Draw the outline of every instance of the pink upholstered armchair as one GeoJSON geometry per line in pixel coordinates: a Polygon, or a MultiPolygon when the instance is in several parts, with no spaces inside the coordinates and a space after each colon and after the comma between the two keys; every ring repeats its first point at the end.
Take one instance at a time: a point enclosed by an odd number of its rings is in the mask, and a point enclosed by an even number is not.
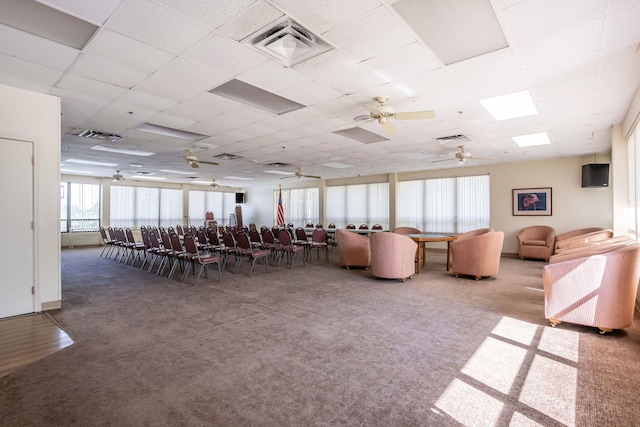
{"type": "Polygon", "coordinates": [[[548,260],[553,255],[554,249],[555,237],[556,233],[554,227],[538,225],[524,228],[518,233],[517,238],[519,245],[519,257],[522,259],[527,258],[548,260]]]}
{"type": "Polygon", "coordinates": [[[457,277],[460,275],[467,275],[474,276],[477,281],[482,277],[495,276],[498,274],[504,238],[504,232],[497,232],[490,228],[484,228],[460,234],[457,239],[451,242],[452,262],[452,268],[453,274],[457,277]]]}
{"type": "Polygon", "coordinates": [[[399,279],[403,282],[415,273],[415,256],[418,244],[410,238],[401,234],[385,232],[380,232],[370,236],[371,252],[371,263],[372,273],[375,277],[391,279],[399,279]]]}
{"type": "Polygon", "coordinates": [[[563,321],[571,323],[599,328],[601,333],[630,326],[633,322],[634,308],[640,275],[640,243],[623,244],[623,245],[610,251],[577,258],[553,262],[544,266],[543,273],[543,282],[545,297],[545,316],[553,327],[563,321]]]}
{"type": "Polygon", "coordinates": [[[368,268],[371,263],[371,255],[370,242],[368,237],[360,235],[354,232],[338,229],[336,231],[336,236],[340,260],[340,264],[346,268],[355,267],[361,267],[368,268]]]}

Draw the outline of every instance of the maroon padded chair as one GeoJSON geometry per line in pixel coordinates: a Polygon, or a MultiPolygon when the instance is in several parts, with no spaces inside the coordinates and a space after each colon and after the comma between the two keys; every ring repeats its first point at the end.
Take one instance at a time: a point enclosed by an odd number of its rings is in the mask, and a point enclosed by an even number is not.
{"type": "Polygon", "coordinates": [[[251,243],[249,236],[243,232],[237,233],[236,239],[238,247],[238,253],[239,255],[236,261],[236,265],[233,273],[238,273],[242,260],[247,256],[251,264],[249,275],[251,277],[257,259],[263,259],[267,274],[268,272],[268,259],[267,261],[268,251],[259,248],[255,248],[251,243]]]}
{"type": "Polygon", "coordinates": [[[302,258],[303,262],[303,266],[305,265],[304,248],[305,247],[293,244],[293,241],[290,232],[286,229],[282,229],[284,230],[280,230],[278,238],[279,242],[279,250],[278,255],[275,263],[277,267],[281,259],[286,254],[288,262],[292,269],[298,252],[303,251],[303,255],[302,258]]]}
{"type": "Polygon", "coordinates": [[[207,255],[200,254],[197,248],[195,240],[191,234],[187,233],[184,237],[185,247],[185,251],[188,255],[187,256],[188,262],[182,276],[182,282],[185,282],[189,272],[190,267],[193,267],[195,274],[195,267],[196,263],[200,268],[193,286],[196,286],[203,270],[205,270],[205,277],[208,278],[208,266],[211,264],[216,264],[218,271],[218,281],[221,282],[221,277],[220,256],[216,254],[205,254],[207,255]]]}
{"type": "Polygon", "coordinates": [[[317,252],[317,256],[319,260],[319,254],[321,250],[325,250],[325,258],[328,263],[328,236],[327,231],[321,228],[318,228],[313,231],[311,241],[309,248],[309,261],[311,261],[311,252],[315,249],[317,252]]]}

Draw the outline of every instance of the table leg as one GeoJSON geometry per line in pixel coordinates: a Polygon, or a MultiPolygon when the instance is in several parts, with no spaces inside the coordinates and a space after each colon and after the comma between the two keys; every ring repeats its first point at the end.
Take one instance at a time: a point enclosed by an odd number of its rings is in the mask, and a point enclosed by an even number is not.
{"type": "Polygon", "coordinates": [[[424,244],[423,242],[419,242],[418,252],[417,269],[417,274],[421,274],[421,265],[423,264],[424,258],[424,244]]]}
{"type": "Polygon", "coordinates": [[[451,248],[451,241],[447,241],[447,271],[451,270],[450,269],[451,248]]]}

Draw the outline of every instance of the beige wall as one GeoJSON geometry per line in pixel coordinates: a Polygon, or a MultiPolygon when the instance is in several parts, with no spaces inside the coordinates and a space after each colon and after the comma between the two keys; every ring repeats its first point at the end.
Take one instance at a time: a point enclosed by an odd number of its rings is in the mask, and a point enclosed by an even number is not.
{"type": "MultiPolygon", "coordinates": [[[[491,220],[491,227],[505,232],[504,253],[518,253],[516,234],[526,226],[539,224],[552,226],[560,233],[578,228],[599,226],[605,228],[611,228],[613,223],[613,206],[612,187],[604,188],[581,188],[581,168],[583,164],[594,163],[594,156],[589,156],[484,166],[470,166],[439,170],[346,179],[295,183],[295,187],[324,186],[354,184],[389,181],[393,184],[397,180],[402,181],[438,177],[490,174],[491,220]],[[541,187],[552,187],[552,216],[512,216],[512,190],[518,188],[538,188],[541,187]]],[[[252,220],[258,224],[273,225],[272,198],[273,187],[256,187],[247,190],[249,203],[257,203],[268,208],[263,210],[254,209],[252,220]]],[[[608,154],[601,154],[597,156],[597,163],[609,163],[611,158],[608,154]]],[[[390,190],[390,197],[394,197],[395,191],[390,190]]],[[[395,213],[391,212],[390,219],[395,219],[395,213]]],[[[390,204],[391,210],[395,204],[393,199],[390,204]]],[[[322,212],[320,218],[324,221],[322,212]]],[[[393,227],[395,221],[391,221],[393,227]]]]}
{"type": "Polygon", "coordinates": [[[34,185],[35,259],[35,307],[45,309],[59,308],[61,303],[60,248],[59,226],[60,222],[59,188],[60,141],[61,137],[60,120],[60,100],[56,97],[0,85],[0,137],[28,141],[32,141],[34,145],[34,185]]]}

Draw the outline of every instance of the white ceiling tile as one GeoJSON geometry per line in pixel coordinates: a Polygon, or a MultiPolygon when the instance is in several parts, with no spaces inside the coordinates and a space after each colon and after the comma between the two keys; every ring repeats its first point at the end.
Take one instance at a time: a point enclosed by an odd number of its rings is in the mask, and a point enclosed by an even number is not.
{"type": "Polygon", "coordinates": [[[608,15],[605,19],[605,35],[603,43],[604,47],[620,46],[622,45],[633,44],[637,45],[640,41],[640,6],[639,6],[616,13],[608,15]]]}
{"type": "Polygon", "coordinates": [[[0,73],[0,84],[39,93],[48,94],[52,86],[39,83],[34,81],[30,81],[22,79],[13,75],[4,74],[0,73]]]}
{"type": "Polygon", "coordinates": [[[547,63],[537,67],[534,67],[524,70],[526,76],[531,87],[535,87],[559,80],[564,80],[584,76],[598,72],[600,65],[600,55],[597,51],[575,57],[572,57],[547,63]]]}
{"type": "Polygon", "coordinates": [[[8,56],[0,54],[0,74],[11,76],[20,76],[20,78],[46,87],[50,87],[54,85],[62,75],[62,71],[47,67],[15,57],[8,56]]]}
{"type": "Polygon", "coordinates": [[[439,60],[419,43],[414,43],[361,62],[364,66],[370,69],[385,82],[390,82],[402,79],[410,76],[424,73],[441,67],[439,60]]]}
{"type": "Polygon", "coordinates": [[[117,102],[128,104],[149,110],[158,112],[163,111],[177,104],[176,102],[171,100],[140,91],[134,90],[133,89],[128,91],[118,98],[117,102]]]}
{"type": "Polygon", "coordinates": [[[135,70],[116,62],[110,61],[101,57],[89,54],[82,54],[70,70],[75,74],[106,83],[127,88],[131,88],[148,76],[148,74],[140,71],[135,70]]]}
{"type": "Polygon", "coordinates": [[[98,131],[112,133],[120,133],[139,124],[139,120],[122,116],[116,116],[105,113],[101,111],[93,116],[83,124],[84,128],[98,131]]]}
{"type": "Polygon", "coordinates": [[[120,63],[130,68],[149,74],[154,72],[173,59],[174,55],[136,40],[124,35],[109,30],[99,31],[99,34],[90,42],[86,52],[120,63]]]}
{"type": "Polygon", "coordinates": [[[171,80],[163,79],[154,75],[137,84],[134,89],[152,94],[160,97],[178,102],[183,101],[196,95],[201,92],[199,89],[171,80]]]}
{"type": "Polygon", "coordinates": [[[536,38],[517,45],[518,55],[524,69],[540,66],[558,61],[565,61],[567,58],[576,57],[589,52],[597,52],[600,48],[603,32],[603,19],[597,19],[581,25],[536,38]]]}
{"type": "Polygon", "coordinates": [[[359,62],[354,58],[337,49],[332,49],[293,66],[293,68],[307,76],[317,77],[329,74],[344,72],[346,68],[351,67],[359,62]]]}
{"type": "Polygon", "coordinates": [[[206,92],[197,95],[179,104],[186,107],[210,112],[209,117],[215,114],[218,114],[244,105],[228,98],[206,92]]]}
{"type": "Polygon", "coordinates": [[[213,34],[204,39],[199,43],[186,51],[182,56],[186,58],[204,64],[231,75],[236,75],[248,69],[257,66],[268,59],[256,50],[238,42],[232,40],[224,36],[213,34]]]}
{"type": "Polygon", "coordinates": [[[373,86],[379,86],[385,83],[383,79],[367,68],[359,64],[353,64],[352,66],[346,67],[343,71],[316,77],[316,80],[338,91],[343,94],[348,95],[362,91],[373,86]]]}
{"type": "Polygon", "coordinates": [[[84,1],[70,0],[37,0],[40,2],[71,15],[87,21],[97,25],[102,25],[118,7],[122,0],[88,0],[84,1]]]}
{"type": "Polygon", "coordinates": [[[176,81],[199,89],[205,91],[209,90],[231,79],[230,75],[193,61],[184,58],[178,57],[156,72],[154,76],[176,81]]]}
{"type": "Polygon", "coordinates": [[[401,24],[397,17],[384,7],[380,7],[342,26],[325,33],[324,36],[330,43],[362,61],[416,42],[416,39],[406,26],[401,24]],[[384,29],[382,37],[380,30],[384,29]]]}
{"type": "Polygon", "coordinates": [[[305,83],[292,86],[278,92],[279,95],[305,105],[314,105],[324,101],[340,98],[343,94],[326,86],[311,81],[305,83]]]}
{"type": "Polygon", "coordinates": [[[588,75],[566,79],[560,79],[554,80],[548,84],[532,87],[530,91],[535,102],[571,96],[577,93],[592,92],[598,88],[598,76],[595,72],[588,75]]]}
{"type": "Polygon", "coordinates": [[[191,119],[196,122],[201,121],[207,119],[211,117],[216,114],[209,111],[201,109],[189,107],[183,103],[181,103],[164,111],[165,113],[180,117],[191,119]]]}
{"type": "Polygon", "coordinates": [[[513,49],[506,48],[449,65],[445,69],[458,83],[465,84],[484,81],[485,80],[495,79],[500,76],[505,75],[509,75],[520,70],[520,65],[513,49]]]}
{"type": "Polygon", "coordinates": [[[309,81],[309,78],[294,69],[285,67],[273,61],[266,61],[247,71],[236,76],[237,79],[271,92],[277,92],[281,90],[292,86],[296,86],[309,81]]]}
{"type": "Polygon", "coordinates": [[[180,53],[209,34],[210,30],[174,11],[148,0],[125,0],[120,8],[116,11],[107,24],[109,28],[151,45],[176,54],[180,53]]]}
{"type": "Polygon", "coordinates": [[[80,52],[80,51],[21,31],[4,25],[0,24],[0,52],[9,56],[14,56],[32,62],[60,70],[66,70],[80,52]]]}
{"type": "MultiPolygon", "coordinates": [[[[241,40],[258,31],[285,15],[279,10],[263,0],[259,0],[235,17],[219,28],[217,32],[225,35],[235,40],[241,40]]],[[[234,4],[239,2],[228,2],[234,4]]],[[[218,13],[217,17],[220,17],[218,13]]]]}
{"type": "Polygon", "coordinates": [[[83,77],[72,73],[67,73],[57,85],[61,89],[92,95],[98,97],[112,100],[125,93],[127,89],[83,77]]]}
{"type": "Polygon", "coordinates": [[[302,24],[308,25],[312,26],[311,30],[319,34],[322,34],[345,23],[355,19],[381,5],[379,0],[351,0],[347,2],[339,0],[324,0],[312,2],[302,2],[298,0],[273,0],[274,4],[302,24]]]}
{"type": "Polygon", "coordinates": [[[525,74],[519,71],[510,74],[500,75],[493,78],[475,82],[471,84],[463,85],[464,89],[468,91],[470,95],[477,99],[483,99],[495,96],[504,95],[525,90],[529,87],[525,74]]]}
{"type": "Polygon", "coordinates": [[[158,0],[159,2],[176,11],[189,17],[194,20],[199,22],[212,29],[215,29],[235,16],[239,14],[246,8],[255,2],[255,0],[218,0],[214,1],[206,0],[192,0],[188,1],[180,0],[158,0]]]}
{"type": "Polygon", "coordinates": [[[344,96],[333,99],[315,104],[314,107],[320,110],[330,114],[340,115],[349,114],[359,109],[360,105],[354,101],[344,96]]]}
{"type": "Polygon", "coordinates": [[[606,11],[608,2],[597,0],[565,1],[549,0],[538,0],[534,1],[526,1],[502,10],[498,14],[509,42],[521,42],[526,40],[539,38],[541,34],[551,34],[601,17],[606,11]]]}
{"type": "Polygon", "coordinates": [[[149,110],[136,106],[119,102],[114,101],[100,111],[113,116],[129,117],[140,122],[145,122],[149,118],[157,114],[157,111],[149,110]]]}
{"type": "Polygon", "coordinates": [[[418,94],[427,95],[456,87],[459,84],[443,69],[439,69],[433,71],[414,76],[391,83],[391,85],[400,90],[408,96],[411,97],[418,95],[418,94]]]}
{"type": "Polygon", "coordinates": [[[53,88],[50,94],[60,97],[62,106],[77,107],[85,112],[89,115],[93,115],[107,106],[111,101],[108,99],[74,91],[57,88],[53,88]]]}
{"type": "Polygon", "coordinates": [[[164,112],[155,115],[148,119],[148,122],[159,125],[172,128],[181,129],[185,128],[194,124],[195,120],[188,119],[176,116],[164,112]]]}

